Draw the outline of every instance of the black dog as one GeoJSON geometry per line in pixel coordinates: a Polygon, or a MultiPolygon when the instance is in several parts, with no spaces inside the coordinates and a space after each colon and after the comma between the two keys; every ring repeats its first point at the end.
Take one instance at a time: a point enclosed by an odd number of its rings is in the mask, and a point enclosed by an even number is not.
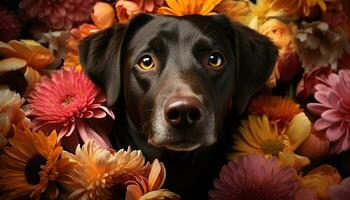
{"type": "MultiPolygon", "coordinates": [[[[149,161],[157,157],[164,162],[167,170],[167,181],[165,187],[181,195],[183,199],[206,199],[208,190],[225,160],[225,149],[228,142],[232,138],[225,138],[223,132],[224,128],[232,125],[232,113],[242,113],[248,101],[264,83],[272,71],[277,55],[277,50],[270,40],[256,32],[236,22],[232,22],[223,15],[209,16],[194,15],[181,17],[165,16],[139,15],[126,25],[118,24],[83,40],[80,46],[80,59],[85,71],[91,79],[106,92],[108,105],[116,105],[117,127],[111,139],[116,148],[124,148],[130,146],[135,149],[141,149],[149,161]]],[[[226,133],[233,133],[227,128],[226,133]]]]}

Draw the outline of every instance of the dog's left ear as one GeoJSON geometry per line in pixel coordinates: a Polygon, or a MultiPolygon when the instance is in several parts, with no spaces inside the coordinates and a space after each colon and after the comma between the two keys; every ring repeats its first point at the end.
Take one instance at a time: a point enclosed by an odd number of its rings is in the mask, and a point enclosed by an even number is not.
{"type": "Polygon", "coordinates": [[[264,85],[266,81],[273,71],[278,54],[278,49],[267,37],[237,22],[233,22],[223,15],[215,16],[220,23],[224,25],[232,44],[233,51],[235,55],[236,62],[235,71],[235,81],[233,101],[233,108],[235,112],[242,113],[251,97],[264,85]]]}

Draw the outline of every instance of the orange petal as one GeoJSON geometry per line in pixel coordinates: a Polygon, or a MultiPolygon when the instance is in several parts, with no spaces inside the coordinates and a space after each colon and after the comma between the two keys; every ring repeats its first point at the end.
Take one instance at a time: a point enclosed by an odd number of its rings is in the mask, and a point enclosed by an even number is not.
{"type": "Polygon", "coordinates": [[[11,46],[6,43],[5,43],[1,41],[0,42],[0,56],[5,58],[16,57],[17,57],[17,53],[15,49],[11,46]]]}
{"type": "Polygon", "coordinates": [[[162,187],[163,184],[165,180],[166,176],[166,171],[164,166],[162,162],[160,162],[156,159],[155,159],[152,164],[152,168],[151,171],[149,175],[149,185],[150,191],[156,190],[162,187]]]}
{"type": "Polygon", "coordinates": [[[139,199],[143,194],[143,193],[140,188],[136,185],[132,184],[127,186],[127,190],[125,198],[125,200],[139,200],[139,199]]]}
{"type": "Polygon", "coordinates": [[[11,40],[13,41],[8,42],[9,45],[14,48],[17,53],[17,57],[20,58],[21,58],[27,61],[27,63],[30,63],[32,58],[32,52],[25,43],[15,40],[11,40]]]}
{"type": "Polygon", "coordinates": [[[46,48],[40,45],[41,46],[29,46],[32,51],[32,57],[31,62],[27,65],[29,65],[35,69],[39,69],[45,67],[53,62],[54,57],[51,51],[50,51],[46,48]]]}
{"type": "Polygon", "coordinates": [[[20,69],[26,66],[27,64],[27,62],[25,60],[17,58],[8,58],[0,61],[0,72],[4,72],[13,71],[20,69]]]}
{"type": "Polygon", "coordinates": [[[116,19],[115,18],[115,12],[113,8],[110,4],[102,2],[97,2],[93,8],[93,13],[91,14],[91,18],[98,28],[103,29],[107,28],[111,26],[115,23],[116,19]]]}
{"type": "Polygon", "coordinates": [[[40,76],[39,72],[28,66],[25,71],[24,76],[28,84],[26,88],[26,90],[24,96],[27,96],[34,88],[35,84],[39,82],[41,77],[41,74],[40,76]]]}

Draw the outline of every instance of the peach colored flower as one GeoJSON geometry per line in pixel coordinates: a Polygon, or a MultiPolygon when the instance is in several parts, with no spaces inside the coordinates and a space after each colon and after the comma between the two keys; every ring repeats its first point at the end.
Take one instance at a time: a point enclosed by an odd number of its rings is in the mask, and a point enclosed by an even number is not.
{"type": "Polygon", "coordinates": [[[115,8],[117,13],[118,22],[123,24],[128,22],[129,20],[133,18],[137,15],[141,13],[142,13],[142,11],[140,7],[136,2],[125,0],[121,0],[116,2],[115,8]]]}
{"type": "Polygon", "coordinates": [[[214,8],[223,0],[165,0],[167,5],[167,6],[160,7],[158,10],[158,14],[166,15],[181,16],[194,14],[205,15],[212,15],[217,14],[214,12],[214,8]]]}
{"type": "Polygon", "coordinates": [[[136,175],[130,180],[126,182],[127,188],[125,200],[147,200],[158,199],[177,200],[181,198],[179,196],[165,189],[160,189],[164,183],[166,176],[165,168],[163,164],[156,159],[152,163],[151,169],[148,175],[144,176],[145,175],[136,175]]]}
{"type": "Polygon", "coordinates": [[[94,5],[92,15],[91,13],[91,18],[96,26],[101,30],[112,26],[116,21],[114,8],[109,4],[104,2],[98,2],[94,5]]]}
{"type": "Polygon", "coordinates": [[[324,0],[288,0],[290,1],[282,0],[265,0],[268,2],[272,4],[272,9],[273,9],[277,10],[282,9],[287,12],[289,16],[298,15],[300,15],[309,16],[310,14],[311,9],[316,6],[319,6],[323,12],[325,12],[327,7],[324,0]]]}
{"type": "Polygon", "coordinates": [[[331,185],[338,184],[341,182],[341,177],[338,172],[336,168],[335,168],[330,165],[329,165],[324,164],[310,171],[306,176],[302,177],[302,185],[307,188],[311,189],[320,199],[328,199],[328,190],[331,185]]]}
{"type": "Polygon", "coordinates": [[[158,8],[164,4],[164,0],[131,0],[137,2],[138,2],[139,7],[145,12],[150,13],[156,13],[158,8]]]}
{"type": "Polygon", "coordinates": [[[244,24],[246,23],[247,19],[246,19],[251,10],[250,5],[249,7],[250,2],[246,0],[224,0],[216,6],[213,11],[217,13],[223,13],[233,21],[238,21],[244,24]]]}
{"type": "Polygon", "coordinates": [[[14,132],[14,127],[21,130],[26,130],[27,128],[31,128],[32,124],[28,118],[26,118],[25,114],[21,107],[25,100],[21,98],[19,94],[12,91],[4,87],[0,87],[0,149],[7,144],[7,139],[13,136],[14,132]]]}
{"type": "Polygon", "coordinates": [[[312,127],[311,132],[311,133],[307,139],[299,146],[296,152],[301,155],[305,156],[312,160],[317,160],[323,157],[328,154],[329,150],[329,144],[330,144],[329,140],[325,137],[324,133],[317,131],[313,128],[312,127]]]}

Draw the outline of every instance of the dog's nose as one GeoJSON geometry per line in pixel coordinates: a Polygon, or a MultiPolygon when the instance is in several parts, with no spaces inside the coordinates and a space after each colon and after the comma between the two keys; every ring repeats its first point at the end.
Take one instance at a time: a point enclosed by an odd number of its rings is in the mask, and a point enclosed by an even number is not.
{"type": "Polygon", "coordinates": [[[165,104],[164,111],[165,117],[168,123],[173,126],[191,126],[202,119],[203,114],[202,108],[202,104],[197,98],[193,97],[171,97],[165,104]]]}

